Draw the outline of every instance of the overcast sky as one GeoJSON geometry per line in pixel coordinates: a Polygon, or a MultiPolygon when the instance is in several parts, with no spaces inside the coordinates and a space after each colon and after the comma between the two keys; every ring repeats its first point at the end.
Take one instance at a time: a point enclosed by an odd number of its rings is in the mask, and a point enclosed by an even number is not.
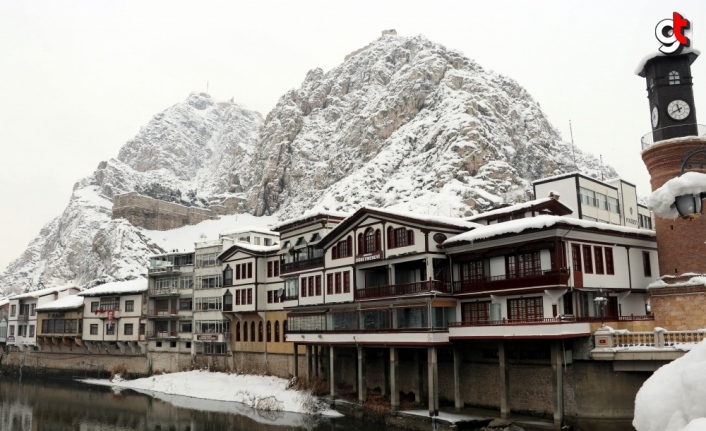
{"type": "MultiPolygon", "coordinates": [[[[569,120],[577,147],[599,155],[626,180],[637,184],[639,195],[649,194],[649,178],[640,157],[640,138],[651,130],[644,80],[633,73],[643,56],[657,50],[659,44],[654,36],[655,25],[677,11],[692,22],[692,47],[706,50],[706,1],[444,1],[234,1],[60,1],[0,1],[0,181],[0,271],[19,256],[44,225],[64,211],[76,181],[93,173],[99,162],[117,156],[118,151],[153,115],[186,98],[190,92],[208,92],[218,100],[231,99],[265,115],[286,91],[300,86],[308,70],[320,66],[325,72],[341,63],[345,55],[379,38],[381,30],[395,28],[401,36],[423,35],[476,61],[482,66],[517,80],[533,96],[566,141],[570,141],[569,120]]],[[[706,125],[706,58],[698,59],[692,66],[697,111],[706,125]]]]}

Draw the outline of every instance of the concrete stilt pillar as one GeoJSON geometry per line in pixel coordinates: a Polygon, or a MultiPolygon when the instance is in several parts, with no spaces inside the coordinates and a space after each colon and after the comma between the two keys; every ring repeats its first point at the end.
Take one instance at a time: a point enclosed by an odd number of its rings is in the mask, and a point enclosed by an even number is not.
{"type": "Polygon", "coordinates": [[[554,341],[551,345],[551,362],[552,372],[553,406],[553,414],[554,424],[557,429],[560,427],[563,421],[563,383],[562,354],[561,341],[554,341]]]}
{"type": "Polygon", "coordinates": [[[439,398],[438,395],[438,377],[437,354],[436,347],[428,347],[428,392],[429,416],[438,416],[438,412],[439,408],[438,403],[439,398]]]}
{"type": "Polygon", "coordinates": [[[306,349],[306,382],[309,383],[311,382],[312,374],[312,346],[307,344],[306,349]]]}
{"type": "Polygon", "coordinates": [[[389,362],[383,349],[381,357],[381,364],[383,372],[382,387],[382,395],[386,396],[390,394],[389,373],[389,362]]]}
{"type": "Polygon", "coordinates": [[[390,390],[391,408],[392,412],[398,411],[400,406],[400,402],[398,382],[399,370],[399,354],[397,348],[391,347],[389,351],[390,361],[389,368],[390,366],[390,390]]]}
{"type": "Polygon", "coordinates": [[[508,418],[510,412],[509,405],[509,367],[508,367],[504,340],[500,341],[498,347],[499,366],[500,378],[500,414],[501,418],[506,419],[508,418]]]}
{"type": "Polygon", "coordinates": [[[364,351],[362,346],[357,346],[357,354],[358,362],[357,360],[358,372],[358,380],[357,384],[358,394],[358,398],[361,405],[366,401],[367,389],[366,384],[364,376],[364,364],[365,360],[364,351]]]}
{"type": "Polygon", "coordinates": [[[461,352],[459,347],[455,346],[453,348],[454,370],[454,389],[455,409],[459,410],[463,407],[463,403],[461,395],[460,375],[461,373],[462,357],[461,352]]]}
{"type": "Polygon", "coordinates": [[[420,356],[423,352],[420,350],[416,350],[414,357],[414,362],[415,372],[417,376],[416,381],[415,402],[417,403],[421,403],[421,395],[423,387],[423,372],[421,364],[420,356]]]}
{"type": "Polygon", "coordinates": [[[336,398],[335,383],[335,365],[334,367],[335,361],[335,349],[332,345],[329,348],[329,373],[330,393],[330,397],[332,400],[336,398]]]}
{"type": "Polygon", "coordinates": [[[293,377],[297,378],[298,376],[298,344],[294,343],[293,346],[294,350],[293,355],[294,366],[293,367],[293,374],[292,372],[293,377]]]}

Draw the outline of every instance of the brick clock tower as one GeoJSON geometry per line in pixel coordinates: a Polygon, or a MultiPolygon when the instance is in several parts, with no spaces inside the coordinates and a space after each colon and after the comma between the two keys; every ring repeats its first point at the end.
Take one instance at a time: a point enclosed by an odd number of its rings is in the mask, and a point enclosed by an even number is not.
{"type": "MultiPolygon", "coordinates": [[[[697,125],[692,84],[691,65],[699,55],[699,51],[687,49],[676,55],[666,55],[659,53],[647,58],[639,65],[636,74],[646,79],[650,117],[652,132],[642,138],[642,157],[650,175],[652,192],[669,180],[681,176],[682,166],[688,171],[706,172],[706,138],[699,136],[705,134],[704,126],[697,125]]],[[[657,325],[671,330],[692,329],[706,325],[706,286],[683,285],[695,274],[706,274],[706,215],[692,220],[655,218],[660,274],[669,285],[664,287],[650,290],[650,301],[657,325]]]]}

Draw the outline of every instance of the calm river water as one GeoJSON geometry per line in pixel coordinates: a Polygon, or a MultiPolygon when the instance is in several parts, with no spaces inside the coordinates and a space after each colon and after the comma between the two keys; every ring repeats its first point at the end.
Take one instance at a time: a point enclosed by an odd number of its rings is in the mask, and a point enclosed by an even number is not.
{"type": "Polygon", "coordinates": [[[347,418],[325,418],[281,412],[260,412],[240,404],[208,401],[185,397],[173,397],[156,394],[152,396],[128,390],[116,391],[108,387],[89,385],[67,380],[35,380],[2,378],[0,382],[0,431],[69,431],[117,431],[140,430],[181,431],[262,430],[272,431],[285,430],[312,430],[380,431],[386,429],[383,425],[347,418]]]}

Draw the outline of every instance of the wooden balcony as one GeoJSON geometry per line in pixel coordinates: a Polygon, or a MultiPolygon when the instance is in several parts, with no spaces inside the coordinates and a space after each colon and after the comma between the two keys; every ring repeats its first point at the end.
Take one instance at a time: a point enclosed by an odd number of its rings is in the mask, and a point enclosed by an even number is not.
{"type": "Polygon", "coordinates": [[[360,289],[355,289],[355,300],[373,299],[391,297],[397,297],[407,295],[415,295],[434,292],[452,293],[450,283],[436,280],[422,281],[410,283],[380,286],[368,287],[360,289]]]}
{"type": "Polygon", "coordinates": [[[281,265],[280,272],[282,274],[300,271],[321,267],[324,265],[324,257],[322,256],[313,258],[294,262],[284,263],[281,265]]]}
{"type": "Polygon", "coordinates": [[[490,291],[497,291],[544,286],[568,286],[568,283],[570,275],[568,269],[561,269],[557,270],[547,270],[521,274],[515,276],[511,275],[502,275],[489,277],[485,277],[474,280],[457,281],[454,283],[453,293],[474,293],[490,291]]]}

